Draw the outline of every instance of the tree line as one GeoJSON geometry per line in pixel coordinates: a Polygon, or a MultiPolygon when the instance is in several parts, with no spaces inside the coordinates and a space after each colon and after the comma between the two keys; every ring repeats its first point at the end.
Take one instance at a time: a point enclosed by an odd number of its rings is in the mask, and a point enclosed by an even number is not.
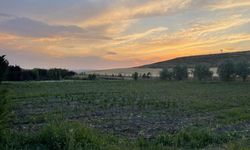
{"type": "MultiPolygon", "coordinates": [[[[240,78],[244,81],[246,81],[248,76],[250,75],[250,67],[248,63],[246,62],[233,63],[232,61],[227,61],[218,66],[218,68],[217,72],[219,76],[219,79],[223,81],[232,81],[236,79],[236,78],[240,78]]],[[[185,66],[176,66],[171,70],[167,68],[163,69],[160,73],[160,79],[165,80],[184,80],[188,79],[188,68],[185,66]]],[[[202,65],[196,65],[194,68],[194,73],[193,71],[194,78],[200,81],[205,80],[211,80],[213,77],[213,73],[208,66],[202,65]]]]}
{"type": "Polygon", "coordinates": [[[64,69],[57,68],[49,69],[41,69],[37,68],[33,69],[23,69],[19,66],[15,65],[15,66],[9,64],[8,60],[6,59],[4,55],[2,56],[0,56],[0,82],[3,81],[22,81],[41,80],[58,80],[70,78],[76,74],[75,72],[64,69]]]}
{"type": "MultiPolygon", "coordinates": [[[[33,69],[23,69],[16,65],[14,66],[9,64],[8,60],[5,57],[5,55],[0,56],[0,81],[20,81],[43,80],[56,80],[67,79],[72,77],[76,75],[75,72],[64,69],[57,68],[49,69],[41,69],[37,68],[33,69]]],[[[227,61],[218,66],[218,71],[219,79],[223,81],[232,81],[236,79],[236,78],[240,78],[244,81],[246,81],[248,76],[250,75],[250,71],[249,64],[246,62],[233,63],[232,61],[227,61]]],[[[188,66],[182,66],[178,65],[170,69],[165,67],[160,73],[160,80],[188,80],[188,66]]],[[[213,72],[211,72],[209,67],[204,65],[196,65],[193,72],[194,78],[201,81],[204,80],[211,80],[213,77],[213,72]]],[[[133,80],[137,80],[140,78],[145,79],[149,79],[152,77],[150,72],[146,74],[140,75],[136,71],[132,76],[133,80]]],[[[88,75],[88,80],[94,80],[98,77],[94,74],[92,75],[88,75]]]]}

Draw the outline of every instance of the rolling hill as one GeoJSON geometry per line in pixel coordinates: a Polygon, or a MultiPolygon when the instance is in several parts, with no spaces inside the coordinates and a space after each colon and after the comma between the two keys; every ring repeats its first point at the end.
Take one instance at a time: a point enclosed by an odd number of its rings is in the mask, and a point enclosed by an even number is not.
{"type": "Polygon", "coordinates": [[[189,67],[193,67],[198,64],[205,65],[211,67],[216,67],[222,63],[229,60],[235,62],[235,63],[243,61],[246,61],[250,63],[250,51],[245,51],[241,52],[225,53],[219,54],[201,55],[195,56],[181,57],[165,61],[155,63],[141,66],[137,68],[164,68],[173,67],[177,65],[185,65],[189,67]]]}

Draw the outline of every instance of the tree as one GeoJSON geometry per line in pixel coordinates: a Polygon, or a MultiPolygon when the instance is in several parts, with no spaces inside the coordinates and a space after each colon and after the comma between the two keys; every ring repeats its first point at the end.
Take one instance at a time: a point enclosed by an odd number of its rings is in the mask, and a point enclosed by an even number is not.
{"type": "Polygon", "coordinates": [[[48,76],[48,71],[49,70],[36,68],[32,70],[36,76],[36,80],[48,80],[49,79],[48,76]]]}
{"type": "Polygon", "coordinates": [[[164,69],[160,72],[160,79],[163,80],[171,80],[173,77],[173,73],[171,72],[166,68],[164,69]]]}
{"type": "Polygon", "coordinates": [[[144,73],[143,72],[142,79],[146,79],[147,77],[146,73],[144,73]]]}
{"type": "Polygon", "coordinates": [[[120,73],[119,72],[118,77],[122,78],[124,76],[120,73]]]}
{"type": "Polygon", "coordinates": [[[148,77],[146,78],[151,78],[151,72],[148,72],[146,76],[148,77]]]}
{"type": "Polygon", "coordinates": [[[213,74],[209,69],[209,67],[202,65],[196,65],[195,68],[194,73],[194,77],[201,81],[202,80],[211,79],[213,74]]]}
{"type": "Polygon", "coordinates": [[[235,66],[231,61],[227,61],[223,63],[219,66],[218,71],[219,76],[222,81],[230,81],[235,79],[236,72],[235,70],[235,66]]]}
{"type": "Polygon", "coordinates": [[[37,76],[36,72],[33,71],[35,70],[23,70],[22,73],[22,81],[26,81],[37,80],[37,76]]]}
{"type": "Polygon", "coordinates": [[[132,74],[132,78],[136,81],[138,80],[139,74],[136,72],[132,74]]]}
{"type": "Polygon", "coordinates": [[[6,58],[5,60],[5,55],[1,56],[0,57],[0,84],[2,80],[3,81],[5,78],[9,63],[8,62],[6,58]]]}
{"type": "Polygon", "coordinates": [[[173,76],[175,80],[184,80],[188,78],[188,70],[186,66],[178,66],[180,65],[176,66],[173,68],[173,76]]]}
{"type": "Polygon", "coordinates": [[[147,79],[151,78],[151,73],[149,71],[146,75],[146,73],[143,73],[142,78],[143,79],[147,79]]]}
{"type": "Polygon", "coordinates": [[[21,81],[22,79],[22,69],[18,66],[10,66],[8,67],[7,76],[7,80],[10,81],[21,81]]]}
{"type": "Polygon", "coordinates": [[[243,81],[246,81],[247,77],[250,73],[250,71],[249,66],[247,62],[241,62],[237,64],[236,64],[235,68],[236,74],[237,75],[242,78],[243,81]]]}
{"type": "Polygon", "coordinates": [[[95,74],[89,74],[88,76],[88,80],[96,80],[96,78],[97,78],[95,74]]]}
{"type": "MultiPolygon", "coordinates": [[[[65,69],[61,69],[56,68],[52,69],[47,70],[47,73],[48,79],[53,80],[59,80],[67,78],[75,75],[76,73],[72,71],[69,71],[65,69]]],[[[41,74],[41,69],[40,72],[41,74]]],[[[45,73],[44,71],[43,73],[45,73]]],[[[41,76],[40,77],[41,79],[41,76]]]]}

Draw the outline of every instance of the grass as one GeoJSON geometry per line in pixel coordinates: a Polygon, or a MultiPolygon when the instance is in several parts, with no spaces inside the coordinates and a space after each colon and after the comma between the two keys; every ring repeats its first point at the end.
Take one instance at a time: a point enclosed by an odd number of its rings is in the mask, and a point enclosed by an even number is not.
{"type": "Polygon", "coordinates": [[[0,89],[9,89],[8,96],[13,106],[13,111],[15,114],[12,118],[10,124],[10,130],[4,133],[5,141],[2,145],[11,149],[33,149],[39,147],[43,149],[156,149],[204,149],[215,148],[233,149],[238,146],[244,149],[250,148],[248,144],[250,132],[250,100],[250,83],[234,82],[227,83],[219,82],[186,82],[144,81],[74,81],[70,82],[11,82],[2,84],[0,89]]]}
{"type": "Polygon", "coordinates": [[[122,145],[122,143],[116,139],[113,136],[99,133],[76,122],[55,122],[47,125],[37,132],[36,133],[20,132],[19,133],[13,132],[9,134],[10,136],[6,141],[7,145],[4,146],[9,149],[13,148],[18,149],[41,149],[60,150],[64,150],[62,149],[68,150],[83,149],[98,150],[105,149],[109,150],[116,149],[121,149],[118,146],[122,145]]]}
{"type": "Polygon", "coordinates": [[[223,123],[228,124],[233,124],[246,120],[250,120],[250,109],[247,107],[235,107],[237,108],[233,108],[226,110],[225,110],[218,114],[217,118],[223,123]]]}
{"type": "Polygon", "coordinates": [[[225,134],[218,134],[209,129],[190,128],[184,129],[176,133],[172,134],[170,134],[166,133],[158,136],[152,141],[148,141],[144,142],[146,144],[141,144],[147,147],[148,147],[151,145],[157,146],[162,146],[162,147],[166,146],[178,148],[182,147],[187,148],[202,148],[211,144],[220,144],[225,143],[229,141],[234,138],[234,135],[225,134]]]}

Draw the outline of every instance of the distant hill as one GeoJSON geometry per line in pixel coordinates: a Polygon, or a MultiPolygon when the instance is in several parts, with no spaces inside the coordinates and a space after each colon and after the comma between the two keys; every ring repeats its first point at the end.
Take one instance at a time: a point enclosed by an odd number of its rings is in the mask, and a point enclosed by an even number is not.
{"type": "Polygon", "coordinates": [[[141,68],[162,68],[173,67],[177,65],[185,65],[189,67],[193,67],[198,64],[205,65],[211,67],[216,67],[222,63],[228,60],[235,62],[235,63],[243,61],[246,61],[250,63],[250,51],[245,51],[243,52],[224,53],[220,54],[200,55],[196,56],[181,57],[170,60],[159,62],[142,66],[138,67],[141,68]]]}

